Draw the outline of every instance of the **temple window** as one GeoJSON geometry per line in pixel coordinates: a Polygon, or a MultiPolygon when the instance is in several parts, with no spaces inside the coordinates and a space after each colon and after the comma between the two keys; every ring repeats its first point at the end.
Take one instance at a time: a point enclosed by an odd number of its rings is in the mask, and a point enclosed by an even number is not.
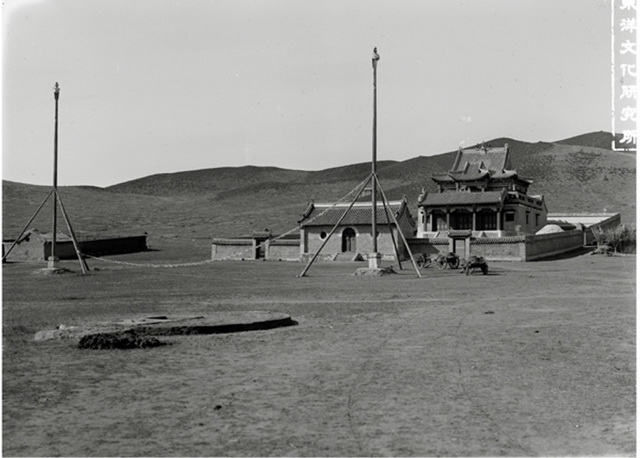
{"type": "Polygon", "coordinates": [[[473,223],[473,217],[472,213],[466,212],[455,212],[450,215],[451,228],[455,230],[461,230],[472,229],[473,223]]]}
{"type": "Polygon", "coordinates": [[[497,215],[495,212],[488,210],[484,210],[476,213],[476,230],[497,230],[497,215]]]}
{"type": "Polygon", "coordinates": [[[514,222],[515,220],[515,213],[513,212],[506,212],[505,215],[505,222],[514,222]]]}

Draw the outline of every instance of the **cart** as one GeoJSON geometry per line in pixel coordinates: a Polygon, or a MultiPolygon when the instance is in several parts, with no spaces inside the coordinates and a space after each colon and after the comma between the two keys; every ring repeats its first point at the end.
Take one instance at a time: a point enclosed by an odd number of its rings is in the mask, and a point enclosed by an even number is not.
{"type": "Polygon", "coordinates": [[[431,256],[428,254],[421,253],[415,256],[415,260],[419,268],[427,268],[431,266],[432,262],[431,256]]]}
{"type": "Polygon", "coordinates": [[[462,269],[466,275],[469,275],[475,271],[480,270],[483,275],[487,275],[488,271],[488,265],[483,257],[476,256],[472,256],[464,262],[462,269]]]}
{"type": "Polygon", "coordinates": [[[442,270],[448,267],[452,269],[458,268],[460,264],[460,259],[458,255],[452,252],[445,254],[441,254],[437,257],[435,262],[438,267],[442,270]]]}

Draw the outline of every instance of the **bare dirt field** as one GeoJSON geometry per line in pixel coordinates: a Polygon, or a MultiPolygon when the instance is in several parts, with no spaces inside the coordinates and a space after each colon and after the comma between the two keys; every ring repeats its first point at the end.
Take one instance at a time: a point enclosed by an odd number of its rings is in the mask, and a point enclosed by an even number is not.
{"type": "MultiPolygon", "coordinates": [[[[489,275],[461,276],[457,271],[426,269],[421,279],[411,270],[379,278],[352,276],[358,264],[315,264],[306,278],[295,278],[304,266],[298,263],[258,262],[214,262],[195,267],[143,268],[88,260],[92,274],[39,275],[44,263],[3,265],[3,454],[15,456],[384,456],[468,456],[635,455],[635,339],[636,257],[581,256],[533,263],[489,263],[489,275]],[[239,310],[287,312],[299,326],[242,333],[161,338],[173,345],[141,350],[79,350],[75,340],[33,342],[37,330],[147,314],[209,314],[239,310]]],[[[110,258],[144,263],[167,259],[168,252],[158,251],[110,258]]],[[[61,264],[78,272],[78,264],[70,261],[61,264]]]]}

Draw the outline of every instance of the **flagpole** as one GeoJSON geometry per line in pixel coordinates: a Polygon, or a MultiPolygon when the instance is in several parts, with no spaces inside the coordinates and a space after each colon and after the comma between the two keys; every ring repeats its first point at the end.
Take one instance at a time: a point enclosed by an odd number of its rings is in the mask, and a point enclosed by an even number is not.
{"type": "Polygon", "coordinates": [[[378,253],[377,230],[377,185],[376,177],[377,147],[377,65],[380,58],[377,52],[377,48],[374,47],[372,61],[373,73],[373,115],[372,138],[372,176],[373,178],[371,187],[372,217],[372,252],[369,262],[369,268],[378,268],[379,255],[378,253]]]}
{"type": "Polygon", "coordinates": [[[54,196],[53,211],[52,232],[50,256],[48,260],[48,269],[56,269],[58,266],[58,259],[55,255],[55,250],[57,235],[57,182],[58,154],[58,104],[60,89],[58,84],[56,81],[54,89],[55,111],[54,142],[54,153],[53,176],[53,190],[54,196]]]}

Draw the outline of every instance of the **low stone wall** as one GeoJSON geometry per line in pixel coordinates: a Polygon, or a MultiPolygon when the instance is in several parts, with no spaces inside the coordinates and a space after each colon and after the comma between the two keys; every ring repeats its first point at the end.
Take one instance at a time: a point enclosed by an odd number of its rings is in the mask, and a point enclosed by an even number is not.
{"type": "Polygon", "coordinates": [[[484,257],[487,261],[527,261],[525,248],[527,236],[505,236],[507,237],[485,238],[472,239],[470,251],[472,255],[484,257]]]}
{"type": "Polygon", "coordinates": [[[584,235],[582,230],[573,230],[548,234],[526,236],[525,259],[523,260],[530,261],[573,251],[584,246],[584,235]]]}
{"type": "Polygon", "coordinates": [[[291,240],[284,240],[279,240],[267,241],[266,252],[266,259],[270,260],[287,261],[300,261],[300,243],[299,239],[291,240]]]}
{"type": "MultiPolygon", "coordinates": [[[[212,260],[253,260],[258,259],[257,255],[258,251],[258,242],[252,238],[214,238],[212,241],[212,260]]],[[[271,260],[296,261],[300,261],[300,243],[298,239],[281,239],[279,240],[268,240],[264,242],[264,259],[271,260]]]]}
{"type": "MultiPolygon", "coordinates": [[[[488,261],[531,261],[572,251],[583,246],[583,233],[580,229],[541,235],[530,235],[498,237],[472,238],[470,248],[470,255],[483,257],[488,261]]],[[[415,238],[408,241],[414,255],[419,254],[428,254],[434,257],[441,253],[447,253],[450,249],[450,240],[445,238],[431,239],[421,239],[415,238]]],[[[458,252],[459,256],[464,256],[464,252],[458,252]]]]}
{"type": "MultiPolygon", "coordinates": [[[[525,248],[525,236],[474,238],[471,240],[470,255],[481,256],[490,261],[522,261],[526,260],[525,248]]],[[[434,257],[440,254],[447,254],[450,250],[450,241],[448,238],[426,239],[419,239],[415,238],[408,241],[414,255],[419,254],[428,254],[434,257]]],[[[458,252],[459,256],[464,256],[464,252],[458,252]]]]}
{"type": "Polygon", "coordinates": [[[256,248],[253,239],[213,239],[212,244],[212,260],[252,260],[256,258],[256,248]]]}

